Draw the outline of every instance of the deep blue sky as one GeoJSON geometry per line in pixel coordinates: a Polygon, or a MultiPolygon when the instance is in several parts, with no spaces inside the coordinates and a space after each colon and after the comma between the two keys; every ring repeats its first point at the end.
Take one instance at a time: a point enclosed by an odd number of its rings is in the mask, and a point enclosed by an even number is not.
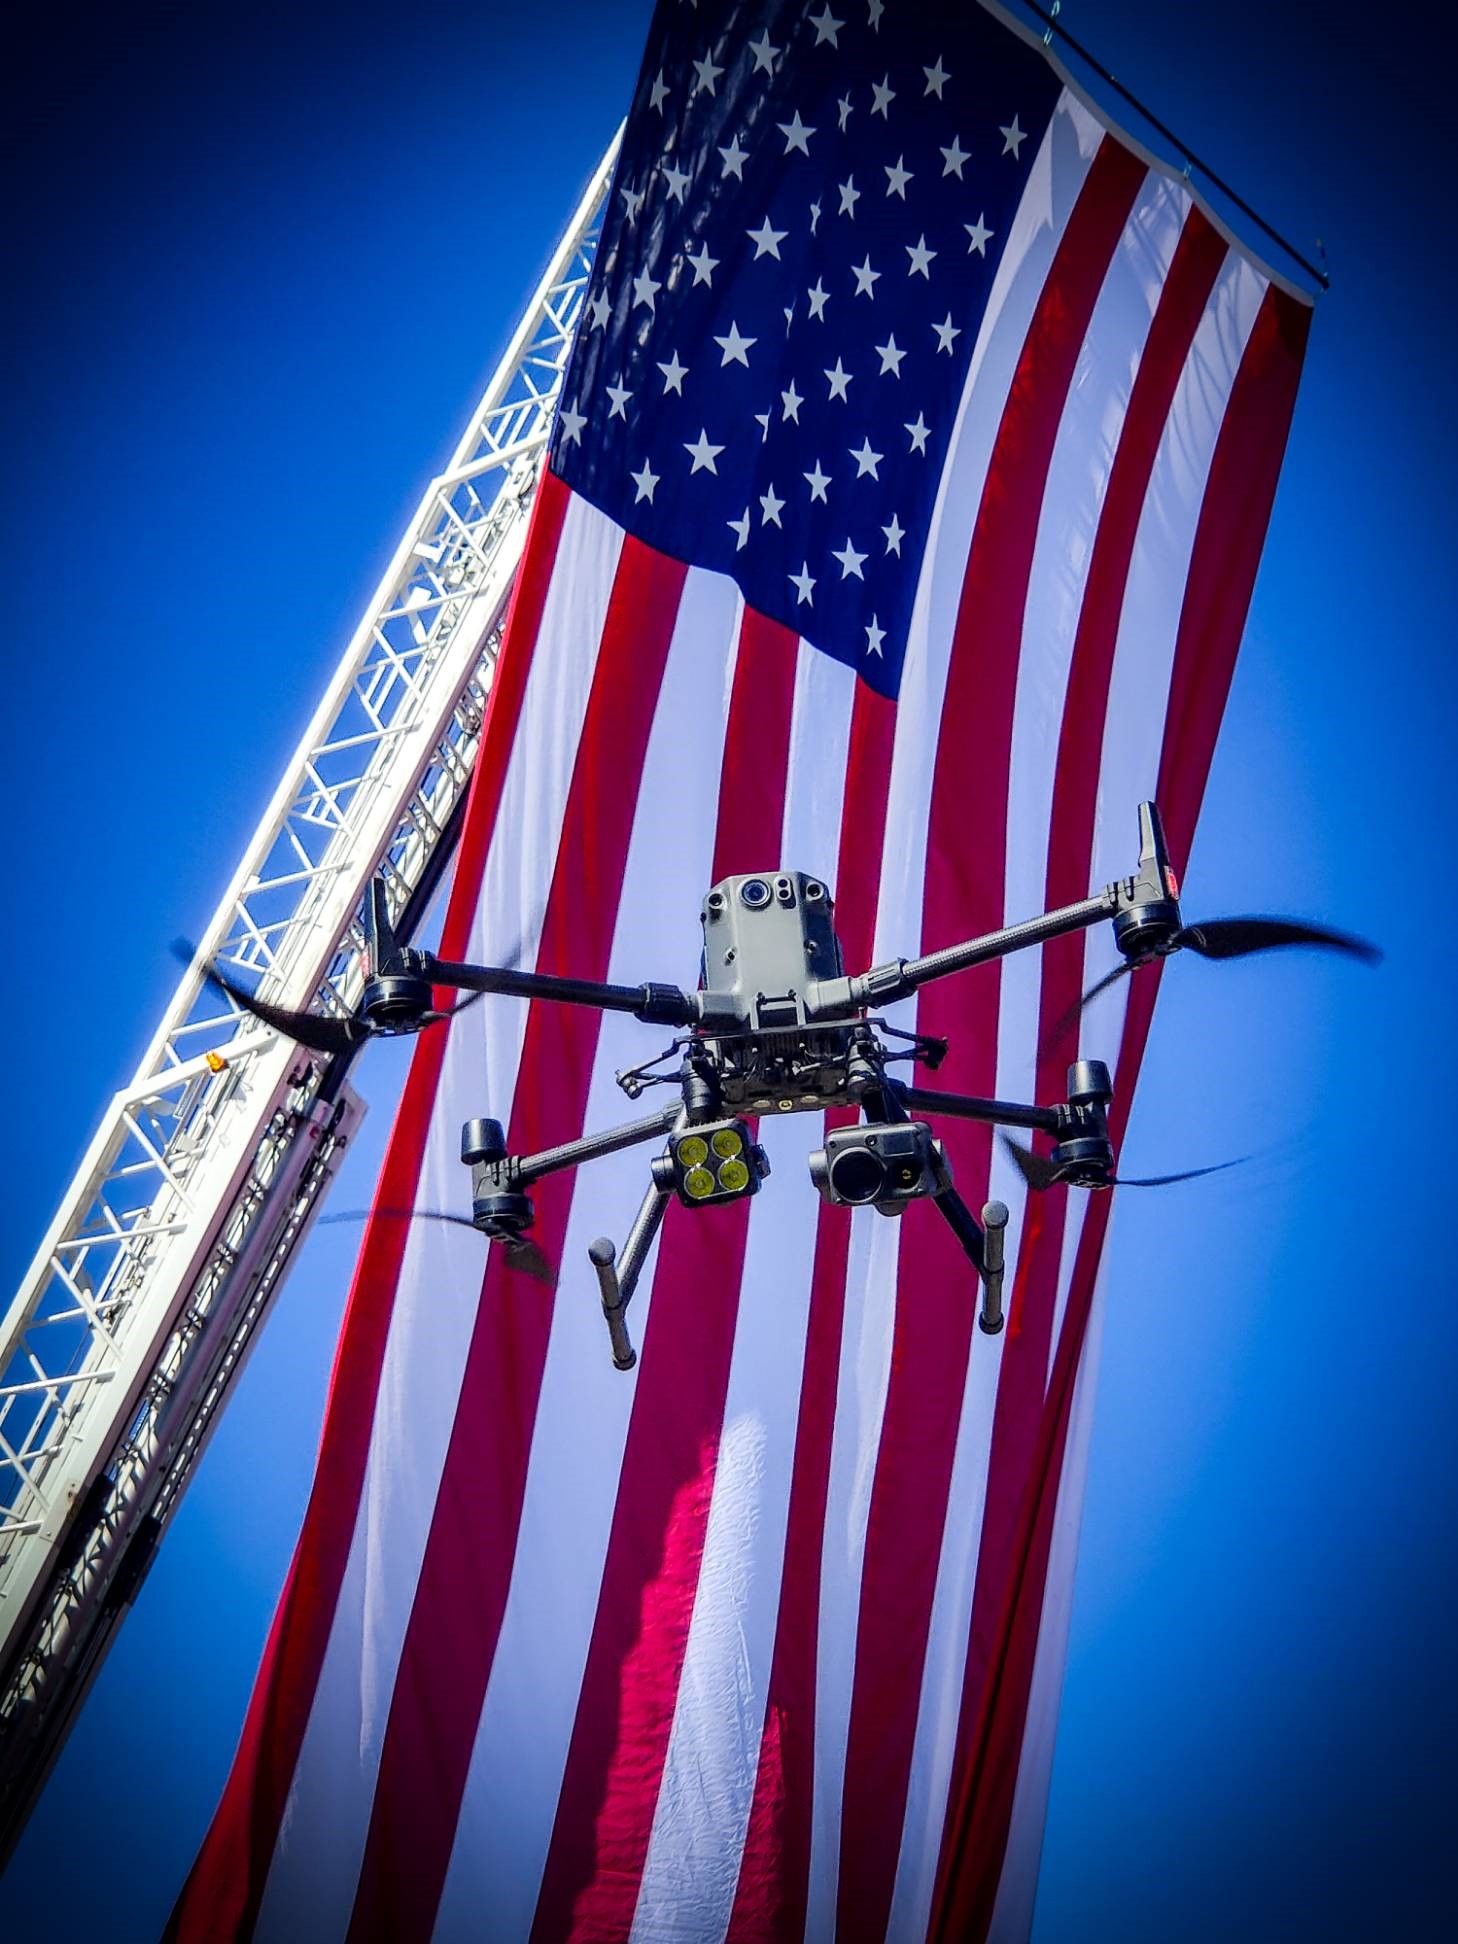
{"type": "MultiPolygon", "coordinates": [[[[1184,899],[1189,914],[1291,909],[1379,936],[1390,954],[1379,974],[1303,959],[1170,968],[1125,1161],[1137,1173],[1268,1147],[1252,1169],[1160,1195],[1124,1197],[1038,1916],[1037,1940],[1434,1937],[1457,1902],[1448,1815],[1454,1741],[1455,1289],[1442,1206],[1454,951],[1454,387],[1446,91],[1421,17],[1231,3],[1174,9],[1126,0],[1073,0],[1063,18],[1281,227],[1327,242],[1334,287],[1319,309],[1269,544],[1184,899]]],[[[129,1078],[174,982],[167,940],[202,928],[424,483],[448,452],[630,91],[647,4],[328,9],[308,1],[292,9],[51,12],[46,43],[7,50],[14,207],[7,220],[4,575],[11,702],[2,734],[13,809],[1,982],[11,1114],[0,1259],[18,1278],[111,1091],[129,1078]]],[[[6,1939],[53,1937],[57,1872],[74,1934],[154,1936],[213,1808],[300,1513],[353,1238],[322,1230],[292,1281],[0,1890],[6,1939]]],[[[380,1047],[359,1074],[374,1114],[340,1202],[364,1200],[406,1053],[380,1047]]]]}

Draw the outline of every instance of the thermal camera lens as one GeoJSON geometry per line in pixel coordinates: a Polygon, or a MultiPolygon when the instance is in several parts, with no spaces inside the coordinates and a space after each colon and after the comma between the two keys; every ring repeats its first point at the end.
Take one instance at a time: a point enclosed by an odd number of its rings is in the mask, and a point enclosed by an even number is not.
{"type": "Polygon", "coordinates": [[[768,904],[772,897],[772,891],[768,883],[762,879],[750,878],[741,885],[740,896],[743,903],[751,909],[759,909],[768,904]]]}
{"type": "Polygon", "coordinates": [[[748,1167],[741,1159],[732,1158],[723,1162],[718,1171],[718,1180],[721,1187],[728,1192],[737,1193],[746,1187],[750,1179],[748,1167]]]}
{"type": "Polygon", "coordinates": [[[743,1142],[739,1133],[732,1129],[726,1128],[718,1131],[712,1136],[711,1144],[715,1155],[724,1160],[742,1153],[743,1142]]]}
{"type": "Polygon", "coordinates": [[[702,1138],[696,1135],[690,1135],[679,1141],[677,1149],[677,1155],[680,1165],[685,1168],[696,1168],[705,1162],[708,1156],[708,1146],[702,1138]]]}
{"type": "Polygon", "coordinates": [[[697,1166],[688,1170],[683,1179],[683,1186],[685,1193],[695,1200],[701,1200],[714,1194],[716,1185],[714,1176],[707,1167],[697,1166]]]}

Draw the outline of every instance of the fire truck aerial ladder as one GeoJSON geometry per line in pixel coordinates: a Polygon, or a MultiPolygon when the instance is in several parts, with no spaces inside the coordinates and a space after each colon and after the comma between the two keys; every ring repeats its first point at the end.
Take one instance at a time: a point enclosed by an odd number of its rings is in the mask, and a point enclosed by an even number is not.
{"type": "Polygon", "coordinates": [[[255,976],[260,994],[290,1007],[350,1008],[361,988],[362,904],[369,878],[381,870],[401,936],[418,921],[449,857],[473,764],[506,608],[568,351],[593,262],[616,143],[603,159],[447,469],[428,486],[132,1082],[111,1103],[0,1327],[0,1866],[11,1850],[150,1560],[362,1111],[339,1060],[320,1059],[258,1024],[202,981],[200,966],[210,959],[255,976]]]}

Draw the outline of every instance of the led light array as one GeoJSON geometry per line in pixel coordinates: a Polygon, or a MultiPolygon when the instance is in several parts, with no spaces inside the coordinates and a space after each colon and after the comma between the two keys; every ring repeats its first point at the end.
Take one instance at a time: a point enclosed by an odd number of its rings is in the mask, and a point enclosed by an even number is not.
{"type": "Polygon", "coordinates": [[[669,1136],[668,1151],[651,1164],[657,1186],[674,1191],[686,1206],[697,1207],[721,1203],[755,1194],[770,1168],[764,1150],[753,1140],[747,1122],[737,1118],[682,1130],[669,1136]]]}

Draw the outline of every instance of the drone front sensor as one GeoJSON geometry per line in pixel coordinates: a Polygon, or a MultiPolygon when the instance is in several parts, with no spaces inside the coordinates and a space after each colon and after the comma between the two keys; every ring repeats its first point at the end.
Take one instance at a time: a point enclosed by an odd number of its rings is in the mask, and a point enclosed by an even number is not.
{"type": "Polygon", "coordinates": [[[747,1122],[735,1118],[676,1131],[670,1135],[666,1152],[652,1163],[653,1180],[660,1190],[676,1193],[686,1207],[716,1205],[755,1194],[769,1170],[768,1157],[753,1139],[747,1122]]]}

